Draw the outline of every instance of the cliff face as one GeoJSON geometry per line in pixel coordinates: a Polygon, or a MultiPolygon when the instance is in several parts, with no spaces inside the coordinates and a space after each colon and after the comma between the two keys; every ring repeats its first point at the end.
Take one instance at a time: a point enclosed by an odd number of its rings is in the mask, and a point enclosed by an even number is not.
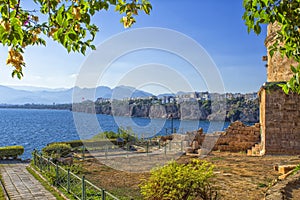
{"type": "Polygon", "coordinates": [[[98,114],[102,114],[118,116],[138,117],[155,118],[171,118],[185,120],[219,120],[234,121],[239,120],[245,122],[258,122],[259,116],[258,100],[250,100],[252,101],[240,99],[227,100],[229,101],[216,102],[204,101],[184,102],[180,104],[154,104],[142,102],[114,101],[110,103],[108,102],[100,104],[92,104],[90,103],[85,105],[84,103],[79,104],[73,107],[73,111],[82,112],[94,112],[98,114]]]}
{"type": "Polygon", "coordinates": [[[151,107],[150,107],[147,105],[130,105],[130,116],[135,117],[148,117],[150,112],[151,107]]]}
{"type": "Polygon", "coordinates": [[[208,116],[210,113],[210,109],[206,109],[206,108],[200,106],[198,102],[182,102],[184,103],[180,104],[180,112],[181,114],[180,119],[185,120],[206,120],[208,116]]]}

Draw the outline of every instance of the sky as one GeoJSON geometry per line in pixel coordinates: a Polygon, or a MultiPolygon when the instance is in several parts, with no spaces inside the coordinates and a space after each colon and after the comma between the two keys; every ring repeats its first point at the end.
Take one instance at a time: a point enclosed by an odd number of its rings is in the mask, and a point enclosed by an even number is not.
{"type": "Polygon", "coordinates": [[[104,11],[96,15],[93,20],[100,28],[94,43],[100,51],[93,52],[89,51],[86,56],[76,53],[69,53],[60,45],[47,39],[47,47],[40,46],[27,48],[24,57],[27,66],[24,70],[24,79],[11,78],[12,68],[5,65],[7,54],[7,47],[0,48],[0,85],[17,86],[31,86],[53,88],[72,88],[75,84],[83,87],[104,86],[115,87],[119,85],[128,85],[154,93],[175,92],[185,90],[212,91],[223,91],[237,93],[257,92],[266,80],[266,73],[265,64],[262,60],[262,56],[266,55],[266,49],[264,45],[264,41],[266,34],[266,27],[263,28],[261,35],[257,36],[253,33],[248,34],[247,29],[242,19],[243,12],[242,1],[238,0],[227,1],[223,0],[213,0],[209,1],[199,0],[184,1],[180,0],[150,0],[153,9],[150,15],[141,14],[136,18],[137,22],[132,28],[125,29],[119,21],[122,16],[112,10],[104,11]],[[110,52],[109,56],[117,52],[119,47],[130,48],[132,45],[136,47],[130,51],[115,56],[113,62],[106,64],[106,53],[110,52]],[[149,42],[159,45],[154,48],[148,48],[142,41],[149,42]],[[134,34],[138,34],[136,39],[129,40],[134,34]],[[169,48],[160,50],[160,45],[169,48]],[[220,87],[220,82],[223,88],[219,90],[214,88],[220,87]],[[164,31],[169,33],[163,38],[164,31]],[[113,42],[123,38],[117,44],[113,42]],[[153,37],[150,30],[155,30],[153,37]],[[179,55],[177,50],[185,53],[179,55]],[[174,34],[174,38],[170,37],[166,36],[174,34]],[[88,69],[89,73],[82,75],[88,69]],[[199,60],[193,63],[192,59],[199,60]],[[198,68],[201,64],[200,74],[198,68]],[[104,50],[103,44],[107,44],[104,50]],[[104,53],[100,54],[102,49],[104,53]]]}

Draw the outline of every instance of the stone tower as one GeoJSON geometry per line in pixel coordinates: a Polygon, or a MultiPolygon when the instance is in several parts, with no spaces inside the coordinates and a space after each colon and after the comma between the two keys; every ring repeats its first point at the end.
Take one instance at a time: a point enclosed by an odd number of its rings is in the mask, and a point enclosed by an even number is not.
{"type": "MultiPolygon", "coordinates": [[[[260,114],[261,136],[260,154],[262,155],[266,154],[283,155],[300,154],[300,95],[295,94],[291,94],[286,95],[281,88],[277,86],[277,82],[288,81],[293,75],[290,69],[290,65],[297,63],[286,58],[282,58],[279,52],[275,52],[272,59],[268,51],[267,81],[261,88],[259,92],[260,104],[260,114]]],[[[267,48],[274,43],[276,37],[276,33],[280,28],[277,23],[275,23],[268,26],[267,36],[265,42],[267,48]]]]}
{"type": "Polygon", "coordinates": [[[279,52],[275,52],[272,58],[269,54],[269,48],[275,41],[277,35],[277,31],[280,30],[280,26],[276,23],[272,24],[270,24],[267,29],[267,36],[265,41],[265,45],[267,48],[268,54],[267,58],[268,62],[267,67],[267,82],[275,82],[288,81],[292,76],[293,75],[290,69],[291,64],[292,65],[297,65],[295,64],[297,63],[290,59],[287,59],[285,56],[283,59],[279,52]]]}

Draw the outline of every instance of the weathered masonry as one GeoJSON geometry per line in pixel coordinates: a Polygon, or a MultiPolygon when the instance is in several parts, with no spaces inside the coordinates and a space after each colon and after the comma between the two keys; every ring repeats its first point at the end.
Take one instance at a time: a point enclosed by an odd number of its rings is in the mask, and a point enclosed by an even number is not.
{"type": "MultiPolygon", "coordinates": [[[[261,88],[259,92],[260,104],[260,120],[261,134],[260,155],[271,154],[271,155],[300,154],[300,95],[294,94],[290,94],[286,95],[277,84],[278,82],[287,81],[291,78],[292,74],[290,69],[290,65],[295,65],[295,62],[286,58],[282,58],[278,51],[272,57],[268,56],[267,73],[267,82],[261,88]]],[[[273,43],[276,35],[276,31],[280,28],[277,24],[268,25],[268,34],[265,43],[267,48],[273,43]]]]}

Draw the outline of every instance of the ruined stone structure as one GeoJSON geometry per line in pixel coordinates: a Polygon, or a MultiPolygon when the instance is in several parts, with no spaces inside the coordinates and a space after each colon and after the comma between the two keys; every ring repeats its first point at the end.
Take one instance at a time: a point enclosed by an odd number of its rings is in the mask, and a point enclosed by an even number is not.
{"type": "MultiPolygon", "coordinates": [[[[289,80],[292,76],[293,75],[290,69],[290,65],[295,64],[293,65],[297,64],[292,60],[286,58],[285,56],[283,59],[279,52],[275,52],[273,56],[274,57],[269,56],[269,51],[268,51],[267,62],[268,60],[267,67],[267,82],[278,82],[285,81],[289,80]]],[[[265,46],[266,46],[268,50],[269,48],[274,42],[277,34],[277,32],[280,28],[277,23],[268,26],[267,35],[265,42],[265,46]]]]}
{"type": "Polygon", "coordinates": [[[259,93],[260,101],[260,113],[261,135],[261,155],[268,154],[300,154],[300,95],[296,94],[291,94],[287,95],[283,92],[281,88],[275,85],[266,84],[261,89],[259,93]]]}
{"type": "Polygon", "coordinates": [[[260,127],[259,123],[256,123],[256,124],[252,126],[248,126],[239,121],[235,121],[237,122],[232,123],[226,130],[225,132],[221,132],[221,133],[220,137],[215,146],[213,150],[227,151],[234,152],[244,152],[253,146],[260,141],[260,127]]]}
{"type": "Polygon", "coordinates": [[[207,153],[211,150],[227,151],[234,152],[246,152],[247,150],[252,148],[255,144],[259,143],[260,139],[260,127],[259,123],[252,126],[248,126],[239,121],[235,121],[223,132],[218,132],[211,134],[204,134],[202,129],[192,132],[188,132],[187,135],[190,139],[189,146],[190,147],[186,150],[190,153],[197,153],[197,150],[201,148],[201,150],[207,153]],[[214,142],[211,145],[210,142],[212,141],[214,142]]]}
{"type": "MultiPolygon", "coordinates": [[[[295,62],[286,58],[282,58],[279,52],[275,52],[272,58],[268,55],[267,78],[268,82],[262,86],[259,92],[260,106],[260,114],[261,136],[260,151],[259,155],[271,154],[273,155],[300,154],[300,96],[296,94],[292,94],[286,95],[277,84],[279,82],[288,81],[293,75],[290,69],[291,64],[296,64],[295,62]]],[[[276,31],[280,28],[276,23],[268,26],[268,35],[265,42],[267,48],[273,43],[276,36],[276,31]]]]}

